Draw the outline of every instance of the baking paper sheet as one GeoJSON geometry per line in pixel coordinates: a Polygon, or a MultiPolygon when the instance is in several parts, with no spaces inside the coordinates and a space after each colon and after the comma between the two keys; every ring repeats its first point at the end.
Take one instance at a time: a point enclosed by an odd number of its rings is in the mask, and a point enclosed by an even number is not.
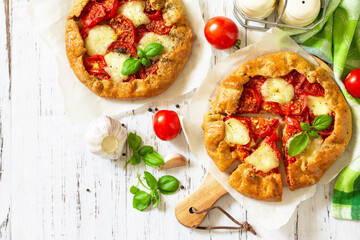
{"type": "MultiPolygon", "coordinates": [[[[268,30],[256,43],[237,51],[220,62],[210,70],[207,76],[195,94],[184,113],[183,126],[191,151],[199,162],[203,164],[206,168],[225,188],[248,212],[248,214],[264,227],[269,230],[275,230],[286,224],[292,215],[296,207],[300,202],[313,196],[317,186],[312,186],[291,192],[283,179],[283,200],[279,203],[262,202],[245,197],[232,188],[227,182],[228,174],[220,172],[211,158],[207,155],[204,144],[204,135],[201,126],[204,114],[209,111],[210,104],[209,99],[213,100],[215,98],[219,84],[231,73],[246,61],[265,55],[278,52],[287,51],[295,52],[314,64],[318,64],[289,37],[282,31],[276,28],[268,30]]],[[[349,162],[351,158],[347,156],[351,154],[354,145],[350,143],[350,145],[342,156],[329,170],[323,177],[321,183],[327,183],[337,175],[349,162]]]]}
{"type": "Polygon", "coordinates": [[[208,72],[211,54],[211,48],[206,42],[203,33],[204,24],[198,1],[188,0],[182,0],[187,12],[189,21],[193,30],[194,38],[193,48],[188,62],[186,66],[174,83],[169,89],[159,96],[142,100],[117,100],[100,98],[92,92],[79,81],[74,74],[68,63],[65,51],[65,28],[66,18],[71,9],[73,2],[72,0],[32,0],[29,9],[29,13],[32,25],[41,37],[54,52],[57,60],[60,87],[64,96],[65,110],[67,115],[71,122],[76,123],[92,119],[103,114],[114,115],[130,110],[135,109],[147,103],[154,101],[160,101],[169,100],[189,92],[198,87],[208,72]]]}

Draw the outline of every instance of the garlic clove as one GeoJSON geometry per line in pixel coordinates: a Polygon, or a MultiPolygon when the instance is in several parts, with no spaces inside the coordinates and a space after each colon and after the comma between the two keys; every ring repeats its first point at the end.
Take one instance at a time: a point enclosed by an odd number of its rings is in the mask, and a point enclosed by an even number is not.
{"type": "Polygon", "coordinates": [[[170,154],[165,157],[164,160],[165,164],[160,167],[160,170],[163,170],[186,165],[187,161],[187,160],[183,155],[176,153],[172,154],[170,154]]]}
{"type": "Polygon", "coordinates": [[[122,127],[119,121],[107,116],[102,116],[94,120],[89,124],[86,136],[86,140],[89,151],[103,158],[108,159],[118,159],[121,155],[123,147],[127,138],[127,133],[126,129],[122,127]]]}

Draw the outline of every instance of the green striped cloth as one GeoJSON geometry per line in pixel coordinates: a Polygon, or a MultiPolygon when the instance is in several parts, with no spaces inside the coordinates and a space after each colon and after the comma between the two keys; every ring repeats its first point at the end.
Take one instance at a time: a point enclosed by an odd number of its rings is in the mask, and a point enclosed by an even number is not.
{"type": "Polygon", "coordinates": [[[349,219],[360,220],[360,140],[358,132],[360,129],[360,99],[356,99],[346,92],[342,79],[352,70],[360,68],[360,24],[359,20],[360,12],[360,0],[329,0],[327,3],[327,9],[325,15],[325,19],[320,25],[309,31],[294,30],[284,29],[304,50],[319,57],[333,66],[334,73],[334,77],[350,105],[353,117],[353,134],[349,148],[352,152],[351,156],[352,160],[351,164],[344,169],[340,174],[336,182],[333,196],[331,213],[333,217],[349,219]]]}

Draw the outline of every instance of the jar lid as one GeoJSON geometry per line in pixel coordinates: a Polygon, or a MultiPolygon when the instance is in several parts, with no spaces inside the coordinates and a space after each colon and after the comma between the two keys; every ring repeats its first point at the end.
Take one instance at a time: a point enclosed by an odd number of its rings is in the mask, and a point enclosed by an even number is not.
{"type": "MultiPolygon", "coordinates": [[[[301,20],[305,19],[307,20],[311,19],[315,19],[318,15],[320,10],[321,5],[321,1],[319,0],[288,0],[286,8],[284,12],[285,13],[295,19],[301,20]]],[[[278,10],[280,12],[284,3],[284,0],[280,0],[278,10]]]]}
{"type": "Polygon", "coordinates": [[[251,0],[238,0],[236,1],[238,6],[244,14],[248,17],[258,19],[262,19],[267,17],[272,13],[274,9],[276,4],[276,0],[266,0],[268,1],[262,0],[257,1],[251,0]]]}

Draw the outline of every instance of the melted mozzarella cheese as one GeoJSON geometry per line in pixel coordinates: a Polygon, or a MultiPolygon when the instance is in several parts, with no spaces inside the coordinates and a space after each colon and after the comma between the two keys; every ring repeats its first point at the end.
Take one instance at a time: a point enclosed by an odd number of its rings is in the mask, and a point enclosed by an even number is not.
{"type": "Polygon", "coordinates": [[[253,165],[256,169],[266,173],[279,166],[279,160],[277,156],[276,151],[271,148],[268,144],[264,143],[262,143],[252,154],[244,159],[246,163],[253,165]]]}
{"type": "Polygon", "coordinates": [[[261,93],[263,96],[265,101],[276,102],[280,104],[286,104],[290,102],[293,99],[294,95],[294,89],[293,85],[292,85],[286,81],[280,78],[273,78],[269,79],[262,85],[261,89],[261,93]]]}
{"type": "Polygon", "coordinates": [[[115,81],[120,81],[125,80],[129,77],[127,75],[123,75],[122,76],[121,71],[124,61],[130,58],[130,56],[129,55],[121,54],[113,52],[112,52],[110,53],[109,53],[104,57],[107,64],[106,70],[111,77],[112,80],[115,81]]]}
{"type": "Polygon", "coordinates": [[[152,32],[150,32],[143,36],[143,37],[139,42],[139,43],[138,47],[144,50],[147,45],[151,43],[159,43],[163,45],[165,47],[164,48],[160,54],[155,57],[151,58],[152,60],[156,60],[160,58],[161,55],[166,54],[172,51],[173,46],[175,45],[173,41],[171,40],[170,36],[166,35],[159,35],[152,32]]]}
{"type": "Polygon", "coordinates": [[[226,121],[225,122],[225,141],[230,143],[242,145],[246,145],[250,141],[250,137],[248,128],[241,122],[235,118],[231,118],[226,121]]]}
{"type": "Polygon", "coordinates": [[[146,15],[144,12],[145,4],[145,2],[143,1],[132,1],[121,5],[118,10],[117,12],[125,16],[131,20],[135,26],[136,27],[140,25],[149,23],[151,21],[150,20],[146,15]]]}
{"type": "Polygon", "coordinates": [[[312,160],[317,150],[318,151],[321,147],[322,142],[323,144],[323,139],[320,137],[315,139],[313,138],[312,137],[309,143],[305,149],[297,156],[300,157],[304,157],[308,162],[312,160]]]}
{"type": "Polygon", "coordinates": [[[111,43],[117,39],[117,37],[114,30],[109,26],[105,25],[99,25],[97,26],[96,26],[90,30],[88,36],[85,40],[85,47],[89,56],[98,55],[105,55],[106,52],[108,47],[111,43]]]}
{"type": "Polygon", "coordinates": [[[331,113],[331,111],[327,105],[326,99],[323,97],[307,96],[307,104],[309,108],[316,116],[319,115],[330,115],[331,113]]]}

